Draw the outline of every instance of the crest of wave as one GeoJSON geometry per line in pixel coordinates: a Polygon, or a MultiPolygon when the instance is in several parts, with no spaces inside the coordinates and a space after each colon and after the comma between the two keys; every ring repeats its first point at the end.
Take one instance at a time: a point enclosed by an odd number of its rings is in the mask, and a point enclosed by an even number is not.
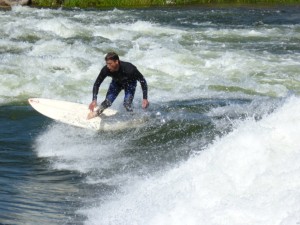
{"type": "Polygon", "coordinates": [[[113,196],[103,204],[97,207],[82,209],[81,213],[87,215],[88,219],[85,224],[159,224],[195,224],[242,225],[249,224],[263,225],[270,224],[298,224],[300,220],[300,163],[300,98],[292,97],[278,110],[259,121],[249,120],[241,122],[235,130],[226,136],[216,141],[210,146],[199,154],[194,156],[178,167],[159,175],[138,182],[125,188],[117,195],[113,196]]]}

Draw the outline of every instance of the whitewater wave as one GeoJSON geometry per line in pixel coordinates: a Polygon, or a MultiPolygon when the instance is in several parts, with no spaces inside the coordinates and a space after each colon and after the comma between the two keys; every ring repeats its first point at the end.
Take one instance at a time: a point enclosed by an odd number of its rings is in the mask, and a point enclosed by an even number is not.
{"type": "Polygon", "coordinates": [[[178,167],[164,174],[142,180],[124,188],[121,193],[111,197],[107,202],[97,207],[82,209],[82,213],[89,217],[85,224],[89,225],[100,224],[204,224],[229,224],[233,225],[248,224],[299,224],[300,220],[300,180],[299,176],[300,170],[300,151],[299,147],[300,133],[300,98],[292,97],[277,111],[257,122],[251,118],[243,122],[231,133],[215,142],[205,150],[190,159],[178,167]]]}

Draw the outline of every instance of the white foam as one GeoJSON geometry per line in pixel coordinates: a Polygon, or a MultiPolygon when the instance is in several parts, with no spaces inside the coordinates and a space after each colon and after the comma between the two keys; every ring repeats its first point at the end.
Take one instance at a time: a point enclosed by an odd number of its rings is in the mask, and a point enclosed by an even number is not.
{"type": "Polygon", "coordinates": [[[126,187],[122,194],[116,196],[99,207],[93,207],[80,211],[88,216],[87,225],[102,224],[202,224],[238,225],[243,224],[298,224],[300,220],[300,166],[299,162],[300,156],[299,142],[300,138],[300,99],[293,97],[281,108],[269,116],[257,122],[250,119],[244,122],[230,134],[214,143],[200,154],[193,157],[178,167],[160,176],[137,182],[133,185],[126,187]]]}
{"type": "Polygon", "coordinates": [[[114,163],[110,160],[113,160],[113,157],[119,154],[119,150],[118,146],[124,144],[125,140],[115,140],[117,141],[103,139],[98,133],[92,132],[82,129],[73,128],[69,126],[60,124],[53,124],[37,139],[35,148],[39,157],[47,157],[52,163],[53,168],[61,170],[71,170],[86,173],[110,168],[114,163]],[[67,128],[68,132],[65,132],[67,128]]]}
{"type": "MultiPolygon", "coordinates": [[[[147,78],[149,85],[149,97],[152,102],[157,102],[190,98],[212,97],[222,95],[240,97],[256,94],[279,97],[286,96],[289,89],[297,88],[297,69],[299,65],[299,54],[287,54],[283,57],[272,53],[250,51],[243,46],[239,49],[231,48],[232,40],[242,41],[246,39],[257,38],[265,40],[272,39],[275,46],[279,46],[277,40],[284,39],[287,27],[279,28],[266,27],[235,29],[219,29],[215,27],[204,29],[173,27],[148,21],[138,20],[132,15],[126,11],[116,10],[99,12],[69,11],[15,7],[12,11],[0,15],[1,26],[0,31],[3,35],[0,46],[4,50],[1,56],[1,75],[11,74],[16,76],[23,85],[16,88],[14,92],[7,92],[7,86],[0,82],[0,102],[6,102],[13,97],[18,100],[24,100],[24,96],[43,97],[54,98],[75,101],[90,99],[92,86],[95,79],[104,63],[104,56],[107,51],[113,50],[118,52],[123,60],[133,62],[147,78]],[[29,39],[33,38],[33,42],[23,41],[29,39]],[[295,77],[294,81],[285,77],[295,77]],[[120,15],[125,20],[120,22],[120,15]]],[[[288,36],[297,35],[298,26],[291,26],[289,31],[288,36]]],[[[106,93],[102,87],[100,93],[106,93]]]]}

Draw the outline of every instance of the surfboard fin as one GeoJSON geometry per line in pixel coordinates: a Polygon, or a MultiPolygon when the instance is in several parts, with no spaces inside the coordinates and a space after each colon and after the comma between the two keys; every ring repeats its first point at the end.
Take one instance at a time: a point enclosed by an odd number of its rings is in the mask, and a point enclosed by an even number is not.
{"type": "Polygon", "coordinates": [[[89,120],[96,117],[97,115],[97,113],[93,111],[92,111],[90,112],[89,112],[87,116],[87,120],[89,120]]]}
{"type": "Polygon", "coordinates": [[[100,107],[96,107],[94,110],[94,111],[89,112],[88,116],[87,117],[88,120],[96,117],[101,115],[104,110],[104,107],[103,109],[100,105],[100,107]]]}

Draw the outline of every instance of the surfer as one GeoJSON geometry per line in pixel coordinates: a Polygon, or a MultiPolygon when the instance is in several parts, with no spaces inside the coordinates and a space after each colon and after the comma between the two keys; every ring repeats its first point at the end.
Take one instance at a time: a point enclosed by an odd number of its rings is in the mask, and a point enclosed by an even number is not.
{"type": "Polygon", "coordinates": [[[100,115],[106,108],[110,107],[120,92],[120,91],[124,89],[125,95],[123,104],[127,111],[132,111],[132,104],[137,84],[137,81],[139,81],[141,86],[143,95],[142,108],[146,109],[149,105],[148,96],[148,90],[147,83],[144,77],[132,63],[126,62],[120,60],[118,55],[114,52],[109,52],[105,57],[106,65],[101,70],[94,84],[93,89],[93,96],[92,101],[89,106],[90,111],[91,111],[88,115],[88,119],[90,119],[100,115]],[[112,79],[107,92],[106,97],[99,107],[97,107],[97,97],[100,85],[107,76],[111,77],[112,79]]]}

